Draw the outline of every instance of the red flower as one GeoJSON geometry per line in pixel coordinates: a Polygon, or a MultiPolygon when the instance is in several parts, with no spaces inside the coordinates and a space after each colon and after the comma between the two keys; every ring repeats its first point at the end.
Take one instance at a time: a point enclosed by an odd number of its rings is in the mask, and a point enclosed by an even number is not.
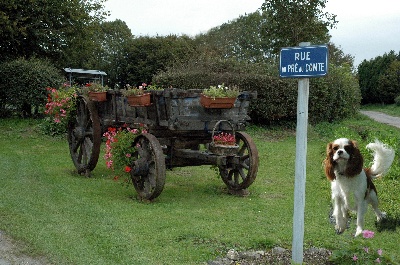
{"type": "Polygon", "coordinates": [[[127,166],[126,165],[124,171],[128,173],[131,171],[131,167],[127,166]]]}

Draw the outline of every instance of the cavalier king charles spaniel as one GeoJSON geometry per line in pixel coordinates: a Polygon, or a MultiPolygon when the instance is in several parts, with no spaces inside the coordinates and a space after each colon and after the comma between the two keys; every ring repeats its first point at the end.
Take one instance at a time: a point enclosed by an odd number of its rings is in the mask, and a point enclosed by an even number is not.
{"type": "Polygon", "coordinates": [[[371,168],[363,168],[363,158],[357,146],[356,142],[345,138],[341,138],[332,142],[327,145],[327,156],[324,161],[325,171],[326,176],[331,182],[331,188],[333,204],[333,215],[336,221],[335,229],[338,234],[343,233],[347,226],[348,210],[357,212],[357,226],[355,236],[357,236],[363,232],[364,216],[368,207],[368,203],[372,205],[378,221],[385,217],[385,213],[381,212],[378,208],[378,200],[376,187],[371,180],[381,176],[387,172],[391,165],[395,155],[394,150],[377,140],[373,143],[368,144],[367,148],[373,151],[374,160],[371,168]]]}

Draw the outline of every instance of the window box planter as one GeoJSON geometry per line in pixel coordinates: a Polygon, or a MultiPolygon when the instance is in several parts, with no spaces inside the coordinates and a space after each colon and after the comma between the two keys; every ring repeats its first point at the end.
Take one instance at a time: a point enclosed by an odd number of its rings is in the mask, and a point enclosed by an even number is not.
{"type": "Polygon", "coordinates": [[[203,94],[201,94],[200,101],[201,105],[205,108],[211,108],[228,109],[233,107],[236,100],[236,97],[232,98],[224,97],[219,98],[215,97],[210,97],[203,94]]]}

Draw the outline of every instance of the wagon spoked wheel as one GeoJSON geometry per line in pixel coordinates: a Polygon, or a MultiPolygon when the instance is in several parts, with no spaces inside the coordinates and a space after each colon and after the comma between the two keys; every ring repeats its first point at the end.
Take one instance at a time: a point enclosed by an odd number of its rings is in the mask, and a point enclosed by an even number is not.
{"type": "Polygon", "coordinates": [[[235,136],[236,138],[236,142],[239,146],[238,150],[236,155],[231,157],[227,157],[227,165],[221,166],[220,165],[219,170],[220,174],[223,181],[228,187],[231,190],[237,191],[246,189],[248,187],[253,183],[256,177],[258,169],[258,161],[259,163],[258,151],[254,142],[248,134],[243,132],[236,132],[235,136]]]}
{"type": "Polygon", "coordinates": [[[101,129],[97,109],[94,103],[85,97],[78,97],[76,107],[76,115],[72,118],[68,124],[68,138],[70,154],[73,162],[79,174],[85,174],[89,176],[91,171],[95,168],[99,157],[101,141],[101,129]]]}
{"type": "Polygon", "coordinates": [[[132,155],[134,159],[131,170],[131,178],[136,191],[141,199],[151,200],[154,199],[160,195],[164,187],[166,175],[165,168],[165,159],[161,145],[155,136],[149,133],[145,133],[135,138],[133,145],[137,149],[132,155]]]}

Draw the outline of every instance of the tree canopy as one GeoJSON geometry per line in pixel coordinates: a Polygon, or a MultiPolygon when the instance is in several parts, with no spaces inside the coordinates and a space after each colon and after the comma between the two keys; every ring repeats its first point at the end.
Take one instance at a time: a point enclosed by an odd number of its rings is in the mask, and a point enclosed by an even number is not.
{"type": "Polygon", "coordinates": [[[57,0],[0,0],[0,34],[2,37],[0,40],[0,57],[2,61],[22,57],[29,58],[33,56],[49,58],[54,62],[62,58],[64,49],[70,45],[74,40],[87,30],[87,26],[93,23],[101,21],[107,14],[103,9],[102,3],[106,0],[88,0],[84,1],[74,0],[65,0],[61,1],[57,0]]]}
{"type": "Polygon", "coordinates": [[[330,38],[329,33],[329,28],[334,28],[338,22],[336,19],[336,15],[323,11],[326,5],[327,0],[265,0],[265,3],[263,4],[261,9],[267,13],[268,21],[265,25],[265,29],[264,33],[268,41],[270,48],[277,54],[282,47],[289,47],[296,46],[301,42],[309,42],[316,44],[328,43],[330,38]]]}

